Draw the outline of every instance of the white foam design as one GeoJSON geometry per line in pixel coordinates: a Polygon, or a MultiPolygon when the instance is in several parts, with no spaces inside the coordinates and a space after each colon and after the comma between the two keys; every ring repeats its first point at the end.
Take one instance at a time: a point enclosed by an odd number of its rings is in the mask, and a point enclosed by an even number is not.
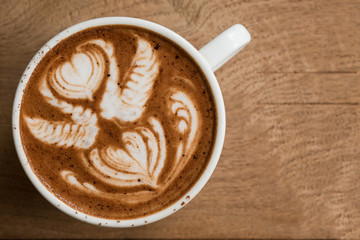
{"type": "MultiPolygon", "coordinates": [[[[158,178],[164,166],[166,157],[166,145],[165,134],[162,126],[159,121],[155,118],[150,118],[149,122],[154,130],[154,131],[158,138],[159,151],[158,158],[156,161],[151,162],[153,166],[150,167],[151,173],[155,178],[158,178]]],[[[154,143],[153,141],[153,145],[155,145],[154,143]]]]}
{"type": "Polygon", "coordinates": [[[74,186],[83,191],[89,192],[91,193],[102,194],[102,192],[98,190],[95,186],[87,182],[83,182],[83,183],[77,179],[76,174],[71,171],[67,170],[64,170],[60,172],[60,174],[65,181],[70,184],[74,186]]]}
{"type": "Polygon", "coordinates": [[[73,146],[82,149],[86,149],[90,147],[95,141],[96,136],[98,132],[98,128],[96,125],[96,115],[93,115],[88,122],[83,124],[79,124],[75,123],[71,124],[65,121],[50,122],[41,118],[35,118],[25,117],[26,123],[32,134],[39,140],[45,143],[50,144],[55,144],[60,147],[71,147],[73,146]]]}
{"type": "MultiPolygon", "coordinates": [[[[120,82],[116,79],[109,79],[107,82],[106,88],[100,105],[102,109],[101,116],[107,119],[115,119],[126,122],[134,121],[139,119],[145,109],[145,105],[152,93],[154,83],[159,71],[159,64],[155,52],[149,43],[142,39],[138,39],[138,47],[129,70],[125,75],[121,89],[118,84],[120,82]]],[[[115,70],[117,66],[113,66],[115,70]]],[[[112,69],[111,64],[109,69],[112,69]]]]}
{"type": "Polygon", "coordinates": [[[83,155],[83,161],[85,165],[90,171],[95,176],[102,181],[116,186],[127,187],[131,187],[141,185],[147,185],[154,188],[158,188],[158,178],[163,168],[166,157],[166,147],[164,133],[161,125],[157,119],[151,118],[149,122],[152,128],[140,127],[135,129],[135,131],[128,131],[123,133],[122,139],[125,144],[125,149],[122,149],[110,146],[104,148],[100,151],[97,149],[93,149],[90,153],[88,159],[83,155]]]}
{"type": "Polygon", "coordinates": [[[177,148],[176,157],[171,171],[169,179],[171,179],[171,176],[176,176],[181,171],[192,156],[197,146],[197,141],[198,137],[199,137],[197,133],[201,126],[201,123],[199,119],[198,113],[191,98],[185,93],[180,91],[176,91],[176,92],[170,96],[171,102],[171,107],[172,112],[176,117],[178,121],[177,124],[178,124],[177,129],[183,136],[181,142],[177,148]]]}
{"type": "Polygon", "coordinates": [[[77,189],[87,193],[90,194],[101,195],[99,196],[113,199],[115,196],[117,199],[117,201],[127,203],[134,203],[145,202],[149,200],[154,196],[153,194],[149,194],[149,191],[145,190],[140,190],[136,192],[130,193],[132,194],[129,193],[125,195],[123,193],[109,192],[103,191],[98,188],[93,184],[88,182],[81,181],[81,179],[73,172],[69,170],[61,170],[60,174],[64,181],[71,185],[77,189]]]}
{"type": "Polygon", "coordinates": [[[199,128],[199,123],[198,114],[193,102],[184,92],[177,91],[179,92],[177,92],[171,96],[171,98],[174,102],[172,105],[172,110],[173,114],[177,116],[179,120],[179,131],[183,133],[184,133],[184,128],[186,125],[186,129],[189,125],[190,126],[186,146],[186,150],[189,150],[194,140],[196,133],[199,128]]]}
{"type": "Polygon", "coordinates": [[[64,97],[72,99],[86,99],[93,100],[93,95],[100,85],[101,81],[105,74],[106,63],[106,59],[104,55],[103,50],[107,48],[112,48],[112,45],[108,44],[101,40],[97,40],[97,42],[88,42],[79,46],[71,57],[70,61],[63,62],[59,60],[54,63],[58,63],[58,65],[54,64],[53,68],[55,68],[52,74],[48,75],[48,80],[51,87],[59,94],[64,97]]]}

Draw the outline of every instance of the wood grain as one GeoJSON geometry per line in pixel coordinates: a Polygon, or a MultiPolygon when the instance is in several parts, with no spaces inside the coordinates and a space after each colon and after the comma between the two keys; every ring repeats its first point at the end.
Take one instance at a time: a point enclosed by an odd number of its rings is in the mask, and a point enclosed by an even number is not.
{"type": "Polygon", "coordinates": [[[0,238],[11,238],[329,238],[360,239],[360,233],[360,7],[360,0],[297,0],[251,1],[247,0],[151,1],[22,1],[1,0],[0,19],[0,176],[0,238]],[[81,21],[104,16],[127,16],[143,18],[163,25],[177,32],[198,48],[235,23],[245,24],[252,36],[251,44],[216,72],[224,97],[227,113],[226,141],[220,161],[211,179],[199,195],[182,210],[162,221],[142,227],[131,229],[109,229],[92,226],[75,220],[60,212],[41,197],[24,174],[14,149],[11,132],[11,107],[16,87],[22,73],[30,59],[43,44],[61,30],[81,21]]]}

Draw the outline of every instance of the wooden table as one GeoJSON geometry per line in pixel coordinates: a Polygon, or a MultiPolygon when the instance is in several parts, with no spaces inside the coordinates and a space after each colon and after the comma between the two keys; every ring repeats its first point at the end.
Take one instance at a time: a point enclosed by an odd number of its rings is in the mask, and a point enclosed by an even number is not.
{"type": "Polygon", "coordinates": [[[284,1],[280,0],[266,1],[111,1],[1,1],[0,6],[0,172],[0,237],[5,238],[347,238],[360,239],[360,0],[284,1]],[[93,18],[106,16],[128,16],[141,18],[161,24],[177,32],[198,48],[235,23],[241,23],[247,27],[252,36],[252,43],[216,72],[224,96],[227,113],[227,125],[225,145],[217,169],[203,191],[186,207],[165,220],[142,227],[130,229],[111,229],[92,226],[73,219],[50,205],[34,188],[22,170],[13,146],[11,128],[12,103],[16,87],[24,69],[32,57],[41,46],[58,32],[76,23],[93,18]]]}

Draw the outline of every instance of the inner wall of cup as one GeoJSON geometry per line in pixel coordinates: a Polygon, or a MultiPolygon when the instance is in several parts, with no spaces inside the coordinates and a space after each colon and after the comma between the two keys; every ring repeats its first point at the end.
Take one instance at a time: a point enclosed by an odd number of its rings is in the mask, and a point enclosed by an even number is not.
{"type": "Polygon", "coordinates": [[[212,71],[206,61],[194,47],[184,39],[170,30],[154,23],[139,19],[116,17],[100,18],[77,24],[65,30],[54,37],[39,50],[26,68],[18,86],[15,97],[13,108],[13,132],[16,150],[25,171],[30,180],[37,189],[49,202],[62,211],[80,220],[99,225],[113,227],[126,227],[139,226],[160,220],[170,215],[181,208],[193,198],[202,188],[206,183],[214,170],[220,155],[223,143],[225,131],[225,114],[224,105],[220,89],[216,79],[212,71]],[[138,26],[155,32],[166,38],[170,39],[184,49],[198,64],[207,78],[214,97],[217,110],[217,131],[213,154],[204,172],[197,182],[190,190],[190,191],[175,203],[167,208],[148,216],[136,219],[117,221],[90,216],[80,212],[78,212],[61,201],[46,189],[35,175],[28,163],[21,143],[19,126],[20,108],[23,92],[32,73],[42,58],[58,43],[64,39],[78,32],[91,27],[106,25],[115,25],[113,24],[138,26]]]}

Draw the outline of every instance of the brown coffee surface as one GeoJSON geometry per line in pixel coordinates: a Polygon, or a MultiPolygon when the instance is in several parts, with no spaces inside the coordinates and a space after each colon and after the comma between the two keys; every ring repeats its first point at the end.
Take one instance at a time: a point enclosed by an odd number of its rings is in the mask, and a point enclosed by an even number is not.
{"type": "Polygon", "coordinates": [[[199,67],[189,55],[173,42],[148,30],[120,25],[112,25],[91,28],[75,34],[60,42],[49,52],[42,59],[31,76],[24,92],[21,106],[20,123],[21,138],[24,150],[33,171],[46,188],[62,201],[76,210],[94,216],[111,219],[130,219],[145,216],[164,209],[186,194],[197,181],[206,167],[212,154],[216,129],[216,110],[213,97],[205,76],[199,67]],[[81,83],[81,79],[87,80],[81,83]]]}

